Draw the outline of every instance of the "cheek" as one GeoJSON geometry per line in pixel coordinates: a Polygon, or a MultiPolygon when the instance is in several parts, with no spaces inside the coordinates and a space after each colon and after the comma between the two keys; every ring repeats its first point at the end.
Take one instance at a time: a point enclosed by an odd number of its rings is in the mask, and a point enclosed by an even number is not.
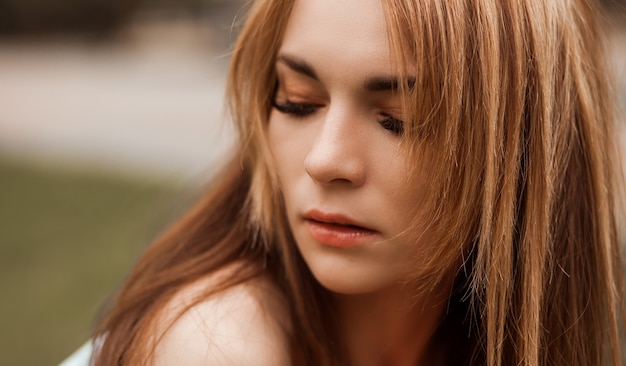
{"type": "Polygon", "coordinates": [[[272,111],[269,121],[268,130],[268,141],[275,169],[280,181],[282,191],[293,186],[298,178],[304,170],[304,160],[308,151],[308,144],[306,140],[306,135],[301,132],[297,127],[293,121],[286,121],[277,111],[272,111]]]}
{"type": "Polygon", "coordinates": [[[283,122],[281,123],[280,118],[276,116],[277,112],[272,111],[269,121],[268,130],[268,140],[274,166],[277,170],[277,174],[283,181],[285,169],[285,165],[291,164],[291,160],[286,158],[295,147],[288,130],[283,122]]]}
{"type": "Polygon", "coordinates": [[[385,188],[389,203],[388,209],[394,211],[390,215],[396,217],[395,224],[396,230],[403,231],[415,226],[416,223],[418,227],[424,228],[424,223],[416,222],[416,217],[428,217],[429,215],[424,215],[426,209],[425,204],[428,198],[429,185],[426,178],[426,174],[421,174],[428,169],[426,166],[418,165],[413,162],[408,162],[404,151],[398,151],[389,161],[381,182],[380,186],[385,188]]]}
{"type": "Polygon", "coordinates": [[[416,198],[419,194],[420,186],[420,180],[412,178],[411,174],[411,170],[415,164],[407,159],[406,152],[401,145],[397,144],[394,146],[378,152],[379,158],[377,170],[382,173],[378,185],[386,189],[388,197],[400,207],[405,208],[415,202],[416,198]]]}

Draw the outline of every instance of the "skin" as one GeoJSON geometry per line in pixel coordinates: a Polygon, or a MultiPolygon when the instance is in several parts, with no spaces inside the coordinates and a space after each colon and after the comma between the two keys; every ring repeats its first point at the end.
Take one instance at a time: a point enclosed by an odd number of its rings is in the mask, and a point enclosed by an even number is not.
{"type": "Polygon", "coordinates": [[[287,304],[282,295],[268,279],[262,277],[230,288],[215,295],[183,312],[179,318],[174,318],[208,288],[214,288],[218,283],[238,269],[239,263],[234,263],[187,286],[174,296],[160,315],[156,324],[157,328],[151,333],[157,335],[163,334],[156,346],[152,365],[157,366],[184,365],[188,366],[237,365],[265,366],[269,365],[284,366],[291,365],[291,359],[288,336],[291,332],[287,304]]]}
{"type": "MultiPolygon", "coordinates": [[[[442,316],[446,298],[445,291],[419,300],[409,286],[403,286],[416,262],[416,253],[426,253],[429,245],[427,232],[415,238],[405,234],[414,223],[415,210],[425,190],[424,183],[410,177],[407,171],[408,158],[402,147],[399,129],[403,117],[398,94],[383,85],[394,85],[390,80],[397,79],[387,37],[383,11],[378,0],[302,0],[297,2],[290,17],[276,63],[278,83],[268,129],[269,140],[282,191],[290,227],[300,252],[317,280],[336,295],[340,324],[352,362],[359,365],[380,364],[397,365],[423,362],[430,338],[442,316]],[[346,246],[328,245],[312,232],[308,213],[312,210],[332,215],[339,214],[369,229],[364,237],[346,246]]],[[[429,169],[424,162],[420,162],[421,169],[429,169]]]]}
{"type": "Polygon", "coordinates": [[[291,103],[313,111],[306,115],[282,112],[279,107],[272,110],[269,125],[269,139],[282,187],[289,223],[301,253],[318,280],[326,287],[338,293],[357,294],[380,290],[407,278],[417,243],[403,235],[413,221],[412,213],[420,201],[420,187],[409,178],[406,167],[406,155],[401,145],[401,137],[378,123],[388,117],[401,119],[400,100],[392,91],[369,91],[364,87],[368,79],[390,77],[394,75],[381,7],[377,1],[298,1],[289,21],[276,65],[279,84],[274,100],[279,106],[291,103]],[[312,237],[302,216],[311,210],[343,215],[379,233],[352,248],[339,248],[321,244],[312,237]],[[315,77],[305,75],[287,63],[308,64],[315,77]]]}

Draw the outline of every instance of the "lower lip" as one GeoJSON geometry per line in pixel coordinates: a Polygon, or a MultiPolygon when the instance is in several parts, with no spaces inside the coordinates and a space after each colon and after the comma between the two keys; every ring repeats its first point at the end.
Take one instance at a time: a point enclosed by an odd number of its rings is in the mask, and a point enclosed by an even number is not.
{"type": "Polygon", "coordinates": [[[304,220],[312,237],[321,244],[337,247],[349,247],[354,246],[366,240],[371,239],[379,235],[378,232],[370,230],[348,226],[321,222],[312,220],[304,220]]]}

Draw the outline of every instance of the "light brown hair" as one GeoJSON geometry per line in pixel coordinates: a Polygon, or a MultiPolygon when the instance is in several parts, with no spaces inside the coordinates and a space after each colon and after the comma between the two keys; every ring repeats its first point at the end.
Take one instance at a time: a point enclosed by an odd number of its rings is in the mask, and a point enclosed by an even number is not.
{"type": "MultiPolygon", "coordinates": [[[[590,1],[383,0],[393,54],[405,79],[408,63],[417,71],[413,89],[400,82],[408,115],[413,117],[403,136],[407,151],[417,159],[430,152],[434,168],[428,178],[433,188],[423,209],[416,212],[415,223],[426,222],[434,228],[434,249],[428,260],[415,270],[414,279],[425,292],[435,287],[453,269],[457,278],[449,312],[438,337],[444,350],[453,335],[463,363],[495,365],[621,365],[620,340],[623,317],[623,275],[617,235],[617,200],[620,190],[615,118],[597,22],[598,13],[590,1]]],[[[181,288],[227,265],[240,262],[240,268],[218,288],[209,289],[197,303],[220,290],[258,276],[269,276],[289,302],[293,327],[294,360],[312,365],[345,364],[344,351],[333,326],[330,297],[312,276],[295,247],[287,225],[265,135],[276,80],[274,64],[293,0],[260,0],[255,2],[232,55],[227,94],[230,110],[240,134],[241,150],[201,201],[143,254],[96,333],[105,339],[96,359],[96,365],[138,365],[148,363],[154,346],[155,322],[164,306],[181,288]]]]}

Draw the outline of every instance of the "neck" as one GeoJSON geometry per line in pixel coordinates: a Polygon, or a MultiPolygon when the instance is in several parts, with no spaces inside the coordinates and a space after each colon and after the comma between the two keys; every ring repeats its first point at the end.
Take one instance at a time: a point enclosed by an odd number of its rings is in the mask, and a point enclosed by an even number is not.
{"type": "Polygon", "coordinates": [[[433,335],[444,315],[447,303],[447,292],[442,291],[417,298],[414,291],[400,287],[372,293],[355,295],[336,295],[336,301],[338,309],[340,331],[347,347],[348,354],[351,364],[368,366],[381,365],[391,365],[395,366],[427,364],[428,348],[433,335]]]}

